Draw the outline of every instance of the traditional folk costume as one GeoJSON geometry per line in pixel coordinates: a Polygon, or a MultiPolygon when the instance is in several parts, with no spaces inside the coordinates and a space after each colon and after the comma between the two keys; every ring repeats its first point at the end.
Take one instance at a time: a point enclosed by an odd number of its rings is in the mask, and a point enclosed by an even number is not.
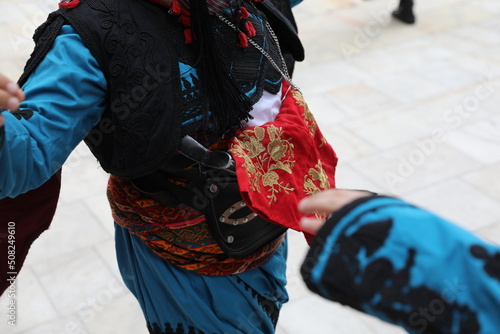
{"type": "MultiPolygon", "coordinates": [[[[46,196],[40,186],[52,177],[51,195],[58,192],[56,173],[76,145],[83,139],[110,176],[108,193],[116,228],[116,247],[119,266],[125,283],[140,302],[151,333],[273,333],[281,306],[288,298],[286,290],[286,228],[300,230],[297,203],[303,197],[334,186],[335,154],[322,135],[299,91],[290,78],[294,62],[303,58],[303,49],[297,35],[289,0],[237,1],[192,1],[100,0],[62,1],[61,5],[35,33],[36,46],[20,80],[27,97],[19,111],[6,112],[5,139],[0,155],[0,196],[17,199],[20,194],[46,196]],[[230,152],[230,163],[222,167],[218,165],[225,152],[230,152]],[[200,29],[199,16],[208,22],[209,29],[200,29]],[[221,203],[232,197],[232,201],[220,211],[221,203]],[[216,182],[213,176],[222,171],[224,177],[216,182]],[[227,194],[235,185],[238,192],[227,194]],[[236,216],[233,211],[246,212],[236,216]]],[[[44,215],[43,231],[53,212],[44,215]]],[[[43,203],[53,210],[56,199],[43,203]]],[[[35,237],[41,232],[32,230],[35,237]]]]}
{"type": "Polygon", "coordinates": [[[410,333],[482,334],[498,333],[500,326],[500,246],[490,244],[444,219],[396,198],[380,196],[374,196],[357,200],[332,214],[315,238],[301,269],[304,279],[311,290],[328,299],[338,302],[402,327],[410,333]]]}

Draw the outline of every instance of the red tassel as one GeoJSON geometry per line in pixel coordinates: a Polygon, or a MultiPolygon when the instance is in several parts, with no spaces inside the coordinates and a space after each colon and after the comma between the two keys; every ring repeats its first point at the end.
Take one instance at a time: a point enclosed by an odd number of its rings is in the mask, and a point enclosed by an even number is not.
{"type": "Polygon", "coordinates": [[[182,9],[178,1],[179,0],[173,0],[171,4],[171,10],[172,14],[176,15],[180,15],[182,11],[182,9]]]}
{"type": "Polygon", "coordinates": [[[191,25],[191,18],[188,16],[184,15],[180,15],[179,18],[179,22],[185,26],[188,27],[192,26],[191,25]]]}
{"type": "Polygon", "coordinates": [[[65,8],[69,9],[77,7],[80,3],[80,0],[70,0],[72,1],[68,1],[59,3],[59,8],[65,8]]]}
{"type": "Polygon", "coordinates": [[[252,23],[247,21],[244,24],[245,31],[248,37],[252,37],[256,36],[256,31],[252,23]]]}
{"type": "Polygon", "coordinates": [[[248,41],[247,37],[243,32],[239,32],[238,34],[239,42],[240,42],[237,46],[244,48],[248,47],[248,41]]]}
{"type": "Polygon", "coordinates": [[[240,7],[240,10],[241,18],[244,19],[248,18],[250,15],[246,8],[244,7],[240,7]]]}
{"type": "Polygon", "coordinates": [[[192,44],[193,40],[192,31],[190,28],[188,28],[184,30],[184,36],[186,44],[192,44]]]}

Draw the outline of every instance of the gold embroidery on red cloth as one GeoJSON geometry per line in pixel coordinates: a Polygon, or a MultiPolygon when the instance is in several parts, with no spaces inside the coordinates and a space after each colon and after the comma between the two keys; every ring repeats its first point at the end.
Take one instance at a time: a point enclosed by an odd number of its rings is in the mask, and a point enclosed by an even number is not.
{"type": "MultiPolygon", "coordinates": [[[[292,93],[296,103],[304,109],[304,113],[302,115],[304,122],[307,126],[309,130],[310,136],[314,137],[318,128],[318,125],[313,115],[304,99],[302,94],[298,91],[293,89],[292,93]]],[[[327,144],[327,139],[323,137],[319,140],[321,140],[321,144],[319,146],[320,148],[327,144]]]]}
{"type": "MultiPolygon", "coordinates": [[[[330,184],[328,180],[328,177],[324,169],[320,160],[319,159],[315,167],[310,169],[307,175],[304,176],[304,193],[307,195],[311,195],[319,191],[324,190],[330,187],[330,184]],[[319,185],[316,184],[315,181],[319,181],[319,185]]],[[[292,92],[294,99],[297,104],[303,108],[304,112],[302,115],[303,119],[309,130],[310,135],[313,137],[315,136],[318,128],[316,121],[307,104],[304,99],[302,94],[298,90],[293,90],[292,92]]],[[[326,139],[322,136],[320,147],[321,147],[327,143],[326,139]]]]}
{"type": "Polygon", "coordinates": [[[313,137],[317,134],[316,133],[318,126],[313,115],[310,110],[302,95],[299,91],[293,89],[292,93],[295,100],[297,104],[303,108],[304,112],[302,115],[303,119],[309,130],[310,135],[313,137]]]}
{"type": "Polygon", "coordinates": [[[314,168],[310,168],[308,174],[304,176],[304,193],[307,195],[311,195],[323,190],[330,188],[330,183],[327,175],[322,165],[321,161],[319,161],[314,168]]]}
{"type": "Polygon", "coordinates": [[[287,194],[295,190],[289,183],[284,183],[277,172],[281,170],[291,174],[295,159],[293,150],[294,146],[291,141],[283,138],[284,134],[282,128],[272,125],[264,127],[255,126],[252,130],[244,130],[235,140],[236,145],[230,150],[233,155],[244,159],[243,166],[250,181],[250,190],[261,193],[265,191],[268,193],[269,204],[277,201],[277,194],[283,192],[287,194]],[[269,138],[269,142],[266,147],[262,142],[266,137],[266,133],[269,138]]]}

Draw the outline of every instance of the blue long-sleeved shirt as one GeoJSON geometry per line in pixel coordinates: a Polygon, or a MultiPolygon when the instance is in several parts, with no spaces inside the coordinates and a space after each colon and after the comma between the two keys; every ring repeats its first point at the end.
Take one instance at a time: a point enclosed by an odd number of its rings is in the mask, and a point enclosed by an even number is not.
{"type": "Polygon", "coordinates": [[[487,243],[471,233],[436,215],[398,199],[388,197],[374,196],[356,201],[334,213],[318,233],[301,268],[301,272],[309,288],[326,298],[349,306],[403,327],[410,333],[497,334],[500,327],[500,247],[487,243]]]}
{"type": "Polygon", "coordinates": [[[51,50],[23,86],[26,98],[21,104],[20,110],[29,109],[34,113],[26,112],[20,113],[2,112],[6,119],[4,144],[0,150],[0,198],[13,197],[38,187],[46,181],[61,167],[75,147],[81,142],[92,128],[98,122],[105,107],[106,81],[97,62],[73,28],[69,26],[63,26],[51,50]]]}

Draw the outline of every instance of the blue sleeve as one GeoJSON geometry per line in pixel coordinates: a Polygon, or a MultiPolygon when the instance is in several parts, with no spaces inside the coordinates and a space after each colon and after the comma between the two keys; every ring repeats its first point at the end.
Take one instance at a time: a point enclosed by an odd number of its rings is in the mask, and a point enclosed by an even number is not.
{"type": "Polygon", "coordinates": [[[395,198],[376,196],[359,200],[333,214],[316,236],[301,268],[301,273],[308,287],[325,298],[338,302],[402,327],[410,333],[472,333],[479,334],[496,333],[500,327],[500,247],[489,244],[471,233],[436,215],[395,198]]]}
{"type": "Polygon", "coordinates": [[[297,5],[303,1],[304,0],[290,0],[290,4],[292,8],[293,7],[297,5]]]}
{"type": "Polygon", "coordinates": [[[26,97],[18,111],[4,111],[5,121],[4,145],[0,148],[0,198],[13,197],[38,187],[51,177],[63,164],[75,147],[80,143],[99,120],[105,107],[106,81],[95,59],[84,45],[78,34],[69,26],[63,26],[52,48],[27,81],[23,87],[26,97]]]}

